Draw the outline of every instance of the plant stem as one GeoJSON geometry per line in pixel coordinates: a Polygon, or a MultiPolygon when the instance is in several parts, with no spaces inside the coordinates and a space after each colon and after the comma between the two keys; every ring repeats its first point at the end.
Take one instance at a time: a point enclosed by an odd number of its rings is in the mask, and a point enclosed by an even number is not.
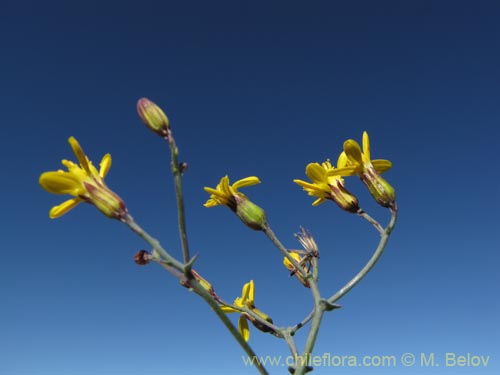
{"type": "Polygon", "coordinates": [[[314,315],[315,310],[313,307],[313,310],[300,322],[291,328],[291,333],[294,334],[297,330],[301,328],[306,324],[312,319],[314,315]]]}
{"type": "MultiPolygon", "coordinates": [[[[256,354],[232,323],[227,316],[221,309],[217,302],[214,299],[201,285],[198,281],[193,279],[194,280],[190,280],[190,285],[207,303],[212,309],[229,331],[248,356],[248,358],[252,359],[257,358],[256,354]]],[[[269,375],[269,374],[263,365],[258,361],[253,361],[258,370],[260,374],[265,375],[269,375]]]]}
{"type": "Polygon", "coordinates": [[[378,222],[365,212],[363,211],[362,211],[357,214],[365,219],[374,226],[377,231],[382,235],[386,232],[384,230],[382,227],[378,222]]]}
{"type": "Polygon", "coordinates": [[[385,230],[379,230],[382,228],[379,223],[367,214],[359,214],[373,225],[381,234],[381,238],[379,244],[374,253],[366,265],[359,271],[357,275],[335,294],[327,300],[322,300],[316,283],[311,283],[311,289],[314,299],[315,304],[313,312],[306,317],[303,321],[292,328],[293,333],[297,330],[304,324],[310,320],[312,314],[312,321],[311,326],[301,359],[295,362],[297,366],[293,375],[303,375],[308,371],[307,362],[312,353],[317,337],[322,318],[328,304],[333,304],[339,299],[349,292],[353,287],[359,283],[362,279],[374,266],[382,254],[385,248],[390,235],[396,223],[397,217],[397,208],[395,204],[390,208],[391,214],[391,220],[385,230]]]}
{"type": "Polygon", "coordinates": [[[140,236],[142,238],[161,255],[162,259],[166,264],[171,266],[181,272],[184,272],[185,268],[183,263],[180,262],[172,256],[163,248],[158,240],[151,236],[146,232],[136,223],[131,215],[127,215],[124,219],[123,222],[128,225],[130,229],[140,236]]]}
{"type": "Polygon", "coordinates": [[[283,329],[282,328],[281,333],[287,344],[295,361],[297,361],[299,354],[295,344],[295,342],[291,334],[289,329],[283,329]]]}
{"type": "Polygon", "coordinates": [[[385,248],[388,241],[390,235],[396,223],[397,217],[397,209],[394,205],[394,209],[391,209],[391,219],[387,227],[383,232],[380,239],[379,244],[372,256],[365,266],[347,283],[337,292],[327,300],[331,305],[341,298],[346,294],[364,278],[369,271],[373,268],[376,263],[380,258],[385,248]]]}
{"type": "Polygon", "coordinates": [[[325,310],[325,305],[322,301],[320,293],[316,282],[310,284],[312,293],[314,300],[314,311],[311,326],[301,358],[296,360],[296,364],[297,366],[295,370],[294,375],[301,375],[305,374],[308,366],[308,360],[311,356],[318,334],[321,323],[322,318],[325,310]]]}
{"type": "Polygon", "coordinates": [[[177,147],[170,128],[169,127],[168,132],[167,140],[171,151],[171,160],[172,172],[174,176],[174,182],[175,186],[178,216],[179,233],[181,242],[184,263],[188,263],[190,259],[189,249],[187,237],[183,196],[182,189],[182,179],[181,175],[182,173],[178,161],[178,155],[179,151],[177,147]]]}
{"type": "MultiPolygon", "coordinates": [[[[248,356],[250,358],[257,358],[256,354],[244,339],[226,315],[221,309],[214,297],[209,294],[195,278],[189,280],[189,284],[209,305],[236,340],[248,356]]],[[[131,229],[141,237],[160,254],[167,266],[171,266],[184,274],[186,271],[186,266],[174,258],[161,246],[158,240],[151,236],[138,225],[133,219],[131,215],[127,215],[123,222],[128,225],[131,229]]],[[[258,370],[263,375],[269,375],[267,371],[259,361],[253,361],[258,370]]]]}

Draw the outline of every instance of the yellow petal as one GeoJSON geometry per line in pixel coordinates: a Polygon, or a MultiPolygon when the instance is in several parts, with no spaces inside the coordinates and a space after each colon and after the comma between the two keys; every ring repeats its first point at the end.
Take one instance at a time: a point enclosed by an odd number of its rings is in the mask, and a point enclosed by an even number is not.
{"type": "Polygon", "coordinates": [[[328,177],[337,176],[351,176],[357,174],[360,170],[360,166],[345,166],[347,167],[338,168],[328,171],[327,174],[328,177]]]}
{"type": "Polygon", "coordinates": [[[227,175],[220,180],[219,186],[218,184],[217,189],[218,190],[220,190],[223,195],[229,197],[233,195],[229,183],[229,179],[227,175]]]}
{"type": "Polygon", "coordinates": [[[348,158],[351,163],[361,165],[363,164],[363,161],[361,149],[359,145],[355,140],[350,139],[344,142],[344,151],[348,158]]]}
{"type": "Polygon", "coordinates": [[[105,155],[104,156],[101,161],[100,164],[99,176],[102,178],[104,178],[107,174],[108,173],[112,163],[111,155],[109,153],[105,155]]]}
{"type": "Polygon", "coordinates": [[[388,170],[392,167],[392,164],[389,160],[385,160],[381,159],[379,160],[374,160],[373,159],[372,164],[377,171],[377,172],[382,173],[386,172],[388,170]]]}
{"type": "Polygon", "coordinates": [[[80,164],[85,171],[90,175],[91,173],[88,163],[88,160],[83,150],[78,142],[75,138],[71,136],[68,140],[68,141],[80,164]]]}
{"type": "Polygon", "coordinates": [[[221,310],[226,313],[228,313],[239,312],[239,311],[229,306],[220,306],[221,310]]]}
{"type": "Polygon", "coordinates": [[[315,206],[316,206],[325,202],[327,200],[324,198],[319,198],[313,202],[312,205],[315,206]]]}
{"type": "Polygon", "coordinates": [[[254,281],[252,280],[248,283],[250,284],[249,288],[248,297],[248,303],[249,305],[253,305],[254,303],[254,281]]]}
{"type": "Polygon", "coordinates": [[[370,142],[368,134],[365,130],[363,133],[362,141],[363,151],[363,158],[365,162],[369,162],[371,157],[370,142]]]}
{"type": "Polygon", "coordinates": [[[328,159],[320,165],[326,170],[332,169],[334,168],[329,159],[328,159]]]}
{"type": "Polygon", "coordinates": [[[235,182],[232,186],[232,188],[236,191],[240,188],[244,187],[249,186],[255,185],[260,183],[260,181],[258,177],[254,176],[250,176],[243,179],[241,179],[235,182]]]}
{"type": "MultiPolygon", "coordinates": [[[[330,188],[327,184],[323,183],[317,184],[313,184],[300,180],[294,180],[295,184],[296,183],[304,189],[308,194],[309,195],[318,197],[322,199],[326,198],[326,197],[330,196],[331,192],[330,188]]],[[[323,201],[320,202],[316,203],[316,205],[323,202],[323,201]]],[[[315,205],[314,202],[313,205],[315,205]]]]}
{"type": "Polygon", "coordinates": [[[240,316],[238,323],[238,328],[240,333],[245,340],[247,343],[250,337],[250,331],[248,325],[247,319],[242,315],[243,316],[240,316]]]}
{"type": "Polygon", "coordinates": [[[216,195],[220,195],[221,193],[220,191],[209,187],[204,187],[204,190],[210,194],[216,195]]]}
{"type": "Polygon", "coordinates": [[[307,165],[306,170],[306,175],[310,178],[312,182],[317,183],[327,183],[326,174],[326,172],[324,168],[319,165],[319,163],[311,163],[307,165]]]}
{"type": "Polygon", "coordinates": [[[338,160],[337,161],[337,168],[342,168],[348,165],[348,159],[346,154],[344,153],[346,152],[342,152],[339,156],[338,160]]]}
{"type": "MultiPolygon", "coordinates": [[[[290,262],[288,258],[284,257],[283,263],[285,267],[291,271],[295,270],[295,269],[294,265],[290,262]]],[[[289,252],[290,256],[296,260],[298,262],[302,261],[301,260],[301,256],[298,253],[294,252],[289,252]]]]}
{"type": "Polygon", "coordinates": [[[60,171],[58,172],[48,172],[42,173],[39,179],[40,185],[47,191],[54,194],[66,194],[79,195],[83,189],[81,184],[72,174],[67,172],[60,171]]]}
{"type": "Polygon", "coordinates": [[[246,304],[249,298],[249,294],[251,286],[251,282],[253,285],[253,281],[251,281],[243,285],[242,292],[241,299],[240,299],[243,305],[247,305],[246,304]]]}
{"type": "Polygon", "coordinates": [[[97,180],[102,180],[100,173],[96,168],[91,161],[87,159],[89,168],[93,177],[97,180]]]}
{"type": "Polygon", "coordinates": [[[204,190],[211,194],[211,198],[213,199],[216,198],[220,198],[224,200],[227,200],[228,196],[221,191],[206,187],[204,190]]]}
{"type": "Polygon", "coordinates": [[[305,189],[305,190],[316,189],[317,189],[316,185],[310,183],[302,180],[296,179],[294,179],[293,182],[294,182],[305,189]]]}
{"type": "Polygon", "coordinates": [[[212,199],[208,199],[210,200],[207,200],[205,204],[203,205],[208,208],[216,206],[220,204],[220,202],[219,204],[216,200],[212,199]]]}
{"type": "Polygon", "coordinates": [[[57,206],[55,206],[51,209],[49,213],[49,217],[52,219],[57,218],[68,212],[82,201],[80,198],[74,198],[64,202],[57,206]]]}
{"type": "Polygon", "coordinates": [[[304,188],[309,188],[309,189],[313,187],[315,185],[308,182],[296,179],[292,181],[294,182],[298,185],[302,186],[304,188]]]}

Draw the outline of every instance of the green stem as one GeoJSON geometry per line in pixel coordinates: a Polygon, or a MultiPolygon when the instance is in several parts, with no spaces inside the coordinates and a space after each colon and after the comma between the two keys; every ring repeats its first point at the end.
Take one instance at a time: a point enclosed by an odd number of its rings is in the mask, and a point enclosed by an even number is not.
{"type": "Polygon", "coordinates": [[[307,361],[311,356],[318,335],[321,322],[326,306],[324,302],[322,302],[321,295],[316,282],[310,283],[312,293],[314,300],[314,312],[311,325],[304,349],[300,360],[296,361],[296,367],[294,375],[302,375],[306,373],[308,365],[307,361]]]}
{"type": "MultiPolygon", "coordinates": [[[[245,352],[250,359],[257,358],[257,355],[244,339],[242,336],[232,323],[224,312],[223,312],[218,304],[210,294],[202,287],[198,281],[193,279],[194,280],[190,280],[190,285],[208,304],[226,327],[230,332],[235,339],[245,352]]],[[[263,365],[258,361],[253,361],[256,367],[260,374],[265,375],[269,375],[269,374],[263,365]]]]}
{"type": "MultiPolygon", "coordinates": [[[[189,284],[209,305],[236,340],[245,352],[250,358],[257,358],[256,354],[244,339],[226,315],[221,309],[214,297],[210,295],[196,279],[190,279],[189,284]]],[[[126,224],[136,233],[146,241],[154,250],[160,254],[163,259],[161,260],[168,266],[170,266],[184,274],[187,271],[185,265],[181,263],[170,255],[160,244],[158,240],[151,236],[138,225],[133,219],[131,215],[127,215],[123,221],[126,224]]],[[[269,375],[266,369],[258,361],[254,361],[255,365],[260,373],[263,375],[269,375]]],[[[167,270],[169,269],[163,265],[167,270]]]]}
{"type": "Polygon", "coordinates": [[[168,265],[173,267],[179,271],[184,273],[185,269],[184,264],[180,262],[173,257],[163,248],[158,240],[151,236],[146,232],[136,223],[131,215],[127,214],[127,216],[123,220],[124,223],[128,225],[130,229],[140,236],[142,238],[161,255],[162,260],[168,265]]]}
{"type": "MultiPolygon", "coordinates": [[[[322,317],[326,308],[325,301],[322,301],[321,295],[317,284],[318,272],[318,268],[317,259],[313,258],[311,261],[313,266],[313,270],[312,274],[307,273],[294,258],[290,256],[286,248],[283,246],[269,226],[265,226],[264,231],[265,233],[280,251],[294,266],[298,271],[309,283],[310,289],[312,293],[314,302],[314,309],[311,326],[303,353],[301,357],[296,357],[296,366],[294,374],[299,375],[303,375],[309,370],[307,362],[310,357],[315,344],[321,323],[322,317]]],[[[293,327],[292,330],[296,331],[298,328],[293,327]]]]}
{"type": "MultiPolygon", "coordinates": [[[[382,232],[380,241],[378,246],[370,259],[364,267],[347,283],[337,292],[326,301],[332,304],[334,303],[345,295],[365,277],[368,273],[374,266],[380,258],[386,246],[391,233],[396,223],[397,217],[397,209],[395,205],[391,212],[391,219],[386,229],[382,232]]],[[[368,220],[369,222],[374,219],[368,220]]]]}
{"type": "MultiPolygon", "coordinates": [[[[386,229],[381,231],[382,226],[367,214],[359,214],[373,225],[381,234],[381,238],[378,246],[371,258],[361,271],[334,295],[327,300],[322,300],[316,283],[311,283],[311,289],[314,299],[315,307],[312,313],[312,322],[308,337],[306,342],[300,363],[296,362],[297,366],[294,373],[296,375],[303,375],[309,370],[307,367],[307,361],[310,357],[312,353],[317,337],[322,318],[324,313],[327,308],[327,304],[333,304],[339,299],[350,291],[374,266],[382,254],[388,241],[390,234],[394,228],[397,218],[397,208],[395,204],[390,208],[391,214],[391,219],[386,229]]],[[[302,322],[292,328],[293,333],[311,319],[310,313],[302,322]]]]}
{"type": "Polygon", "coordinates": [[[295,361],[296,362],[299,355],[298,351],[296,347],[295,342],[289,329],[283,329],[282,328],[281,333],[287,344],[295,361]]]}
{"type": "Polygon", "coordinates": [[[291,333],[293,334],[298,330],[304,326],[312,319],[314,315],[315,309],[313,309],[303,320],[291,328],[291,333]]]}
{"type": "Polygon", "coordinates": [[[167,142],[168,141],[171,153],[172,172],[174,176],[174,181],[176,193],[176,197],[178,212],[178,218],[179,232],[181,243],[184,263],[188,263],[190,259],[189,249],[187,237],[183,196],[182,189],[182,181],[181,172],[178,161],[178,150],[170,128],[168,130],[167,142]]]}
{"type": "Polygon", "coordinates": [[[383,228],[378,222],[365,212],[364,211],[360,211],[359,213],[358,211],[358,215],[362,217],[374,226],[377,231],[382,235],[384,235],[384,231],[385,232],[383,228]]]}

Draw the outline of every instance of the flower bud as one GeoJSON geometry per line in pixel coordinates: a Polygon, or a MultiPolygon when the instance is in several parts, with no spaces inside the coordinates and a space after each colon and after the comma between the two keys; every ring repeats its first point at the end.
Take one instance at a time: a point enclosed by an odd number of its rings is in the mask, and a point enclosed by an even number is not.
{"type": "Polygon", "coordinates": [[[169,121],[163,110],[159,107],[153,102],[146,98],[140,98],[137,103],[137,110],[140,117],[146,126],[151,130],[157,134],[162,137],[168,136],[169,121]]]}
{"type": "Polygon", "coordinates": [[[247,198],[241,194],[235,194],[234,197],[236,204],[235,212],[240,219],[244,223],[249,227],[255,230],[263,230],[267,225],[267,220],[266,215],[264,210],[252,202],[247,198]]]}
{"type": "Polygon", "coordinates": [[[184,162],[180,162],[182,163],[179,163],[178,167],[181,174],[182,176],[188,169],[188,163],[184,162]]]}
{"type": "Polygon", "coordinates": [[[139,265],[147,265],[150,261],[150,254],[145,250],[140,250],[135,254],[134,259],[135,263],[139,265]]]}

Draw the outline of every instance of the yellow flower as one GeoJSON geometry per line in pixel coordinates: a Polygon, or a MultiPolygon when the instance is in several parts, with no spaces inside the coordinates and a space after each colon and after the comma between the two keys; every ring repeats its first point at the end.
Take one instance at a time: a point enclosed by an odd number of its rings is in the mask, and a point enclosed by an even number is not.
{"type": "Polygon", "coordinates": [[[108,217],[120,219],[126,216],[127,210],[124,203],[118,195],[117,195],[106,186],[104,179],[110,168],[111,164],[111,157],[108,153],[102,158],[99,171],[94,167],[92,163],[85,154],[78,142],[73,136],[68,139],[80,165],[67,160],[62,160],[62,164],[69,170],[67,171],[60,170],[42,173],[39,179],[39,183],[46,191],[56,194],[69,194],[75,197],[52,208],[49,213],[50,218],[56,218],[61,216],[69,211],[81,202],[91,203],[98,209],[108,217]]]}
{"type": "Polygon", "coordinates": [[[370,140],[367,132],[364,130],[362,140],[362,151],[359,144],[354,140],[350,139],[344,142],[344,151],[340,156],[338,162],[338,169],[336,172],[332,172],[331,175],[342,175],[346,176],[362,174],[372,168],[373,168],[379,173],[385,172],[392,167],[392,163],[388,160],[381,159],[371,160],[370,140]]]}
{"type": "Polygon", "coordinates": [[[312,204],[314,206],[321,204],[327,199],[332,200],[341,208],[349,212],[357,212],[359,209],[358,199],[346,189],[344,185],[344,181],[340,175],[330,175],[331,172],[336,170],[328,159],[320,165],[319,163],[311,163],[306,166],[306,174],[313,183],[309,183],[298,179],[292,180],[299,185],[311,196],[318,197],[312,204]]]}
{"type": "MultiPolygon", "coordinates": [[[[272,324],[273,320],[267,315],[255,307],[254,300],[254,282],[252,280],[243,285],[241,297],[236,298],[233,304],[237,307],[243,308],[247,308],[265,320],[272,324]]],[[[249,341],[250,333],[247,320],[250,320],[254,326],[264,332],[270,332],[273,330],[263,324],[250,315],[235,309],[229,306],[221,306],[222,311],[229,313],[237,312],[241,313],[238,323],[239,332],[246,341],[249,341]]]]}
{"type": "Polygon", "coordinates": [[[369,190],[371,194],[379,204],[385,207],[391,207],[395,201],[395,192],[393,188],[380,174],[390,169],[393,165],[390,161],[381,159],[371,160],[370,140],[367,132],[363,131],[362,150],[359,144],[354,140],[350,139],[344,142],[344,150],[339,157],[338,162],[338,169],[326,172],[329,177],[358,175],[369,190]]]}
{"type": "Polygon", "coordinates": [[[236,209],[236,197],[246,198],[246,196],[238,191],[238,189],[243,187],[255,185],[260,183],[258,177],[253,176],[242,179],[237,181],[231,185],[229,183],[229,179],[227,175],[222,178],[218,184],[215,189],[208,187],[203,188],[205,191],[211,194],[211,196],[204,205],[206,207],[213,207],[219,205],[224,205],[230,207],[234,212],[236,209]]]}
{"type": "MultiPolygon", "coordinates": [[[[289,250],[289,255],[301,265],[308,274],[310,271],[312,258],[319,258],[319,250],[317,245],[312,235],[303,228],[301,228],[301,232],[294,235],[301,244],[306,251],[296,250],[289,250]]],[[[291,276],[295,275],[304,286],[309,288],[310,286],[308,280],[304,279],[287,257],[284,257],[283,263],[286,268],[291,271],[291,276]]]]}
{"type": "Polygon", "coordinates": [[[206,207],[213,207],[219,205],[224,205],[230,208],[246,225],[255,230],[261,230],[268,224],[264,210],[250,201],[244,194],[238,191],[239,188],[250,186],[260,183],[260,180],[254,176],[249,177],[236,181],[234,184],[230,185],[228,176],[226,174],[220,181],[216,188],[204,187],[205,191],[211,194],[210,199],[208,199],[204,205],[206,207]]]}

